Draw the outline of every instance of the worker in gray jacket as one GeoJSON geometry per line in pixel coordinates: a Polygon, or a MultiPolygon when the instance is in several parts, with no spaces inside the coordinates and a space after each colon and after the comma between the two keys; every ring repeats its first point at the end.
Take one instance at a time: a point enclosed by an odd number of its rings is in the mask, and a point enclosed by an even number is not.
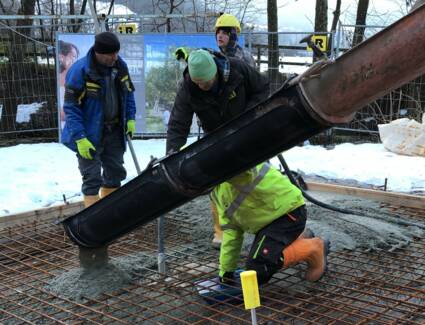
{"type": "MultiPolygon", "coordinates": [[[[222,14],[217,20],[215,26],[216,39],[217,45],[222,53],[229,57],[233,57],[241,60],[253,67],[255,67],[255,60],[247,49],[241,47],[238,43],[238,35],[241,31],[240,23],[235,16],[228,14],[222,14]]],[[[222,242],[223,233],[219,224],[219,221],[217,213],[217,209],[213,201],[211,204],[211,212],[213,219],[214,236],[212,244],[214,248],[220,248],[221,240],[222,242]]]]}
{"type": "MultiPolygon", "coordinates": [[[[204,50],[197,50],[189,54],[188,66],[184,72],[182,84],[179,88],[168,124],[166,150],[168,154],[178,151],[186,143],[194,113],[198,118],[205,133],[211,132],[225,123],[266,98],[269,93],[268,80],[252,67],[239,59],[225,56],[218,52],[211,52],[204,50]]],[[[222,233],[218,220],[215,206],[212,202],[211,206],[214,223],[214,233],[213,246],[219,249],[222,239],[222,233]]]]}
{"type": "Polygon", "coordinates": [[[255,61],[250,52],[246,49],[241,47],[238,43],[238,35],[241,31],[240,23],[236,17],[232,15],[228,14],[222,14],[217,20],[215,25],[215,29],[217,46],[219,47],[221,52],[227,56],[232,57],[238,58],[242,60],[251,66],[255,68],[255,61]]]}
{"type": "Polygon", "coordinates": [[[194,113],[199,119],[204,132],[209,133],[240,114],[249,108],[254,106],[268,97],[269,93],[269,86],[267,78],[241,60],[234,58],[227,57],[218,52],[211,52],[203,49],[191,52],[188,61],[188,66],[183,73],[183,82],[177,93],[174,104],[168,124],[166,147],[167,154],[179,151],[181,147],[185,145],[189,134],[194,113]]]}

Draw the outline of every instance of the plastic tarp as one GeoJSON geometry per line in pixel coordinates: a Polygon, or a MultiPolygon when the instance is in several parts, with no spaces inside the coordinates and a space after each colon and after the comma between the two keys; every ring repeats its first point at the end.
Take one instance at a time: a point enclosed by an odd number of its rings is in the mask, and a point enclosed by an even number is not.
{"type": "Polygon", "coordinates": [[[425,113],[422,117],[422,124],[414,120],[406,118],[397,119],[387,124],[382,124],[378,125],[379,132],[381,140],[385,148],[390,151],[399,154],[413,156],[420,156],[425,157],[425,113]]]}

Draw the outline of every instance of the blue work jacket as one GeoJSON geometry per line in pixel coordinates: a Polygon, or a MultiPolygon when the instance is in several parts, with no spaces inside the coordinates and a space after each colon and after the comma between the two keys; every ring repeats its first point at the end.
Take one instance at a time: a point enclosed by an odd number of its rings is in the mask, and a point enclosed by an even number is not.
{"type": "MultiPolygon", "coordinates": [[[[66,120],[61,139],[63,143],[73,151],[77,152],[76,140],[86,137],[95,147],[101,142],[104,120],[105,82],[103,77],[96,66],[94,59],[95,54],[92,47],[86,56],[75,62],[71,67],[66,76],[65,83],[65,88],[64,111],[66,120]]],[[[118,88],[120,111],[120,118],[123,126],[122,140],[125,147],[125,127],[128,120],[134,120],[136,111],[134,95],[134,87],[130,78],[127,65],[120,56],[116,63],[117,72],[116,85],[118,88]]]]}

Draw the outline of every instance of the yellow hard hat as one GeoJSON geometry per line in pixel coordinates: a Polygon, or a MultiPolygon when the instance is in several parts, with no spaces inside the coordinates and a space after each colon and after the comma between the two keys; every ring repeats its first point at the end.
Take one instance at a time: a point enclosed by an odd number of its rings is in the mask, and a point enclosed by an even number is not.
{"type": "Polygon", "coordinates": [[[215,32],[216,30],[222,27],[231,27],[236,28],[237,33],[239,33],[241,32],[240,23],[236,17],[230,14],[222,14],[217,20],[215,26],[215,32]]]}

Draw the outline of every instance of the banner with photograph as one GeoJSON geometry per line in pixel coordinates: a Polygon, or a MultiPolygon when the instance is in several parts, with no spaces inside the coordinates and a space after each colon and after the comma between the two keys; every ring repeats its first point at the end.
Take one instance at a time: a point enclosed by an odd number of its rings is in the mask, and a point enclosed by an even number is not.
{"type": "MultiPolygon", "coordinates": [[[[176,49],[183,46],[190,53],[193,49],[204,48],[211,48],[217,50],[214,34],[145,34],[145,67],[146,117],[147,133],[166,133],[167,125],[176,94],[179,82],[181,81],[185,65],[177,61],[174,54],[176,49]]],[[[192,123],[191,132],[194,134],[198,132],[198,128],[195,116],[192,123]]]]}
{"type": "MultiPolygon", "coordinates": [[[[65,116],[63,111],[63,107],[65,87],[65,76],[72,64],[85,56],[94,43],[94,34],[58,34],[56,47],[57,51],[57,86],[59,127],[59,138],[65,122],[65,116]]],[[[117,34],[120,40],[121,48],[119,54],[124,60],[127,63],[131,77],[135,87],[135,97],[137,110],[138,128],[138,132],[142,132],[143,128],[144,116],[145,91],[144,82],[144,50],[143,35],[125,35],[117,34]]]]}
{"type": "MultiPolygon", "coordinates": [[[[175,59],[174,53],[177,48],[183,47],[190,53],[193,49],[206,48],[218,50],[214,34],[117,34],[121,43],[120,55],[128,65],[130,74],[135,87],[136,111],[136,133],[144,136],[155,135],[165,135],[169,116],[174,102],[178,85],[181,80],[185,65],[175,59]]],[[[94,34],[57,34],[57,75],[58,115],[60,128],[59,134],[63,128],[65,121],[63,110],[64,87],[66,74],[72,64],[77,60],[85,56],[94,43],[94,34]]],[[[192,135],[198,133],[198,127],[194,116],[191,131],[192,135]]],[[[239,43],[243,45],[242,36],[239,43]]]]}

